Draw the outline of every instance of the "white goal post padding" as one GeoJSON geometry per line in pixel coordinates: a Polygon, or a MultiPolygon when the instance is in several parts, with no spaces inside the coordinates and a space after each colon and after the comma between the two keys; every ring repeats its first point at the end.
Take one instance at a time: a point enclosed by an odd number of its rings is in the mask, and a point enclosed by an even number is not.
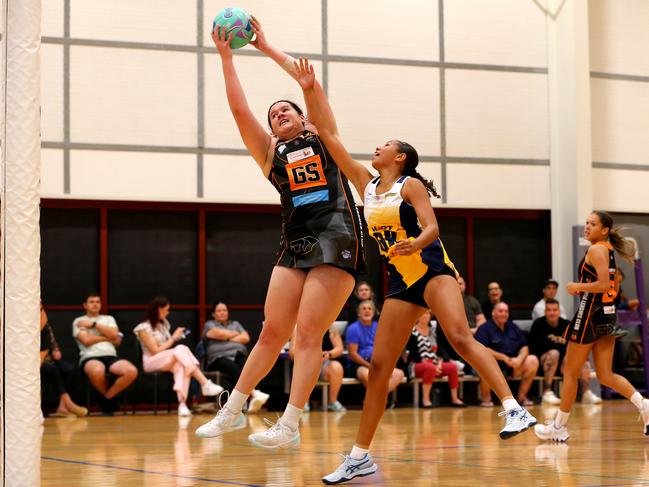
{"type": "Polygon", "coordinates": [[[1,487],[37,487],[40,483],[40,443],[41,439],[39,353],[40,253],[39,210],[40,172],[40,44],[41,0],[2,0],[2,35],[1,50],[2,72],[2,123],[0,134],[2,149],[1,171],[0,266],[0,344],[2,348],[0,384],[0,435],[2,455],[1,487]]]}

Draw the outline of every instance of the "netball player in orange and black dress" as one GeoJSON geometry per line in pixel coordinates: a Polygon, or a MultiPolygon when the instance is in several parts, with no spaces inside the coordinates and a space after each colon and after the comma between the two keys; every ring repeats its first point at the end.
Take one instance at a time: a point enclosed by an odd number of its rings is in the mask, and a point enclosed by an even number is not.
{"type": "Polygon", "coordinates": [[[302,88],[311,120],[318,126],[319,134],[341,169],[363,197],[369,234],[376,240],[388,270],[389,288],[381,313],[374,343],[370,372],[360,424],[352,451],[335,471],[321,480],[328,485],[346,482],[357,476],[370,475],[378,469],[368,451],[385,407],[389,379],[393,368],[411,333],[413,323],[428,307],[437,318],[454,348],[471,364],[496,392],[504,407],[505,425],[499,434],[504,440],[528,429],[537,420],[517,403],[494,357],[470,332],[454,267],[439,238],[439,229],[429,195],[437,195],[432,183],[417,173],[418,157],[416,150],[404,141],[392,140],[376,148],[371,163],[380,175],[375,178],[364,165],[352,159],[340,140],[329,104],[306,59],[296,65],[296,78],[302,88]]]}
{"type": "MultiPolygon", "coordinates": [[[[257,384],[270,370],[297,323],[295,359],[289,402],[283,416],[267,431],[250,435],[249,440],[257,446],[268,448],[284,448],[299,444],[298,424],[301,412],[317,380],[322,362],[321,346],[323,334],[337,317],[353,288],[356,274],[364,269],[360,219],[345,176],[341,173],[312,126],[307,130],[305,118],[297,106],[284,100],[273,103],[267,112],[272,134],[268,134],[254,116],[249,108],[232,60],[232,53],[224,29],[218,28],[212,35],[221,58],[228,101],[244,143],[264,174],[279,192],[282,206],[282,225],[280,247],[270,281],[264,309],[265,320],[262,332],[229,399],[214,419],[198,428],[196,434],[202,437],[214,437],[245,426],[245,421],[241,412],[244,402],[257,384]]],[[[269,48],[261,31],[257,29],[257,39],[253,44],[262,51],[269,48]]]]}
{"type": "Polygon", "coordinates": [[[570,437],[566,426],[572,406],[575,400],[581,371],[592,350],[597,378],[601,383],[628,398],[640,411],[644,426],[644,434],[649,436],[649,400],[643,398],[627,379],[613,372],[612,367],[613,355],[616,336],[616,313],[614,301],[617,294],[615,250],[629,260],[633,260],[633,247],[613,227],[613,220],[607,212],[595,211],[588,216],[584,230],[584,237],[592,243],[579,266],[579,283],[572,282],[567,284],[567,293],[580,297],[579,306],[575,315],[565,333],[564,337],[568,342],[566,354],[564,359],[563,386],[559,411],[553,421],[543,425],[539,424],[535,426],[535,433],[540,439],[561,442],[565,441],[570,437]]]}

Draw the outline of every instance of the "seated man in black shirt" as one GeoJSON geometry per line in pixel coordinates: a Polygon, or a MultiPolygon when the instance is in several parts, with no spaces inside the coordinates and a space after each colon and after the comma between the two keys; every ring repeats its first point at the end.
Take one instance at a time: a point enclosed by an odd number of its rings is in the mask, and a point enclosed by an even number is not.
{"type": "MultiPolygon", "coordinates": [[[[535,320],[531,328],[529,339],[530,352],[540,357],[540,361],[544,376],[544,392],[542,398],[543,402],[552,405],[558,405],[561,401],[555,394],[552,389],[553,380],[558,370],[562,371],[562,363],[566,350],[566,341],[563,337],[565,331],[570,322],[560,316],[560,306],[558,300],[550,298],[545,303],[545,315],[535,320]]],[[[590,373],[590,366],[587,361],[583,369],[581,379],[582,401],[586,403],[595,404],[601,403],[601,398],[596,395],[589,389],[590,373]]]]}

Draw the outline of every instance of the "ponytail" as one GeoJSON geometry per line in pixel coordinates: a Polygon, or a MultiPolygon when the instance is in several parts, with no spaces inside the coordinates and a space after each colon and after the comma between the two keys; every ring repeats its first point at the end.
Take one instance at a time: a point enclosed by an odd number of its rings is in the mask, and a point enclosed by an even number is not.
{"type": "Polygon", "coordinates": [[[425,179],[416,169],[418,162],[418,153],[410,144],[401,141],[397,141],[399,145],[399,151],[405,154],[406,157],[402,172],[403,175],[412,177],[421,181],[429,194],[437,198],[441,198],[441,195],[437,191],[432,180],[425,179]]]}
{"type": "Polygon", "coordinates": [[[613,228],[613,219],[607,212],[601,211],[593,211],[593,213],[597,215],[604,228],[609,228],[609,232],[608,239],[615,251],[616,251],[626,260],[631,263],[634,263],[636,250],[635,245],[633,241],[625,238],[620,232],[625,229],[618,227],[613,228]]]}

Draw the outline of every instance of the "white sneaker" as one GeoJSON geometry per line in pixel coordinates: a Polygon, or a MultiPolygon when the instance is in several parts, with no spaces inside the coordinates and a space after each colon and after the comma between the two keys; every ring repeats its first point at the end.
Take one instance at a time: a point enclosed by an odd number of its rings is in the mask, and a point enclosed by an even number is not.
{"type": "Polygon", "coordinates": [[[370,475],[376,472],[379,467],[374,463],[370,454],[366,453],[363,458],[357,460],[350,457],[352,456],[344,456],[344,460],[334,472],[322,478],[322,483],[330,485],[337,484],[346,482],[356,477],[360,477],[370,475]]]}
{"type": "Polygon", "coordinates": [[[268,420],[264,419],[271,427],[265,431],[249,435],[248,440],[254,445],[259,447],[272,449],[279,448],[290,448],[299,446],[300,442],[300,436],[299,429],[292,430],[291,428],[279,421],[274,424],[268,420]]]}
{"type": "Polygon", "coordinates": [[[527,410],[522,407],[510,410],[509,412],[505,411],[498,413],[499,416],[505,416],[505,425],[499,434],[501,439],[508,439],[526,430],[537,423],[536,418],[530,414],[527,410]]]}
{"type": "Polygon", "coordinates": [[[649,437],[649,399],[644,398],[642,402],[642,407],[640,410],[641,416],[644,426],[644,434],[649,437]]]}
{"type": "Polygon", "coordinates": [[[181,403],[178,407],[178,416],[183,417],[188,417],[192,415],[191,411],[190,410],[185,403],[181,403]]]}
{"type": "Polygon", "coordinates": [[[270,396],[267,394],[255,389],[251,394],[251,398],[248,404],[247,413],[254,413],[258,412],[265,403],[266,403],[270,396]]]}
{"type": "Polygon", "coordinates": [[[202,385],[201,390],[203,396],[216,396],[220,394],[224,390],[221,386],[214,383],[210,380],[208,380],[202,385]]]}
{"type": "Polygon", "coordinates": [[[555,428],[554,421],[550,421],[545,424],[539,424],[535,425],[534,430],[537,437],[542,440],[558,442],[565,442],[570,436],[565,425],[559,428],[555,428]]]}
{"type": "Polygon", "coordinates": [[[199,427],[195,432],[196,436],[204,438],[210,438],[220,436],[228,432],[243,428],[245,427],[245,418],[242,412],[235,413],[231,412],[227,407],[222,407],[213,419],[199,427]]]}
{"type": "Polygon", "coordinates": [[[582,396],[582,403],[587,404],[600,404],[602,403],[602,399],[595,394],[590,390],[587,390],[582,396]]]}
{"type": "Polygon", "coordinates": [[[561,401],[560,400],[555,394],[553,390],[548,390],[543,393],[542,400],[542,402],[545,403],[552,405],[559,405],[561,401]]]}

